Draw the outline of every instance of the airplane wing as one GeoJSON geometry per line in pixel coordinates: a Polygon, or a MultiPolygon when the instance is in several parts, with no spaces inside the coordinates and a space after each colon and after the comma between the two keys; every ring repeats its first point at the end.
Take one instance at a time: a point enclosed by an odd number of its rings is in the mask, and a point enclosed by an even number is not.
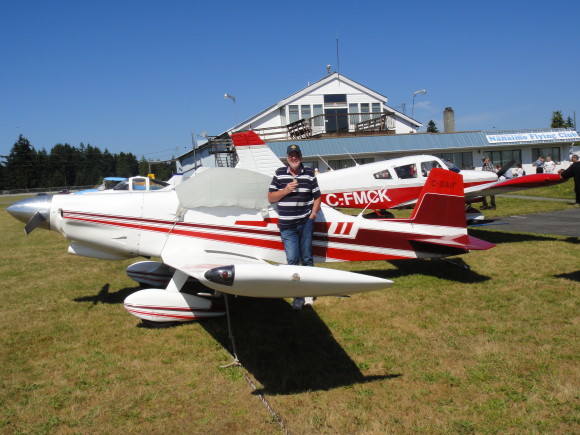
{"type": "MultiPolygon", "coordinates": [[[[285,298],[292,297],[339,295],[382,289],[391,285],[392,281],[355,273],[317,267],[281,265],[272,265],[258,258],[242,255],[224,250],[210,251],[183,243],[179,236],[170,236],[163,249],[161,257],[164,263],[184,273],[197,279],[206,286],[218,291],[244,296],[285,298]]],[[[270,177],[253,171],[235,168],[216,168],[216,170],[204,172],[175,187],[181,209],[194,209],[198,207],[239,207],[258,210],[267,205],[267,193],[270,177]]]]}
{"type": "Polygon", "coordinates": [[[497,195],[517,191],[540,187],[553,186],[567,181],[562,179],[559,174],[554,174],[544,173],[542,174],[532,174],[510,179],[496,181],[475,186],[465,189],[465,194],[466,198],[471,198],[483,196],[497,195]]]}
{"type": "Polygon", "coordinates": [[[260,259],[223,252],[191,252],[195,249],[175,249],[170,245],[164,249],[162,256],[163,262],[180,271],[199,280],[204,285],[217,291],[242,296],[269,298],[313,297],[350,294],[382,289],[392,285],[392,281],[371,276],[328,268],[270,264],[260,259]]]}

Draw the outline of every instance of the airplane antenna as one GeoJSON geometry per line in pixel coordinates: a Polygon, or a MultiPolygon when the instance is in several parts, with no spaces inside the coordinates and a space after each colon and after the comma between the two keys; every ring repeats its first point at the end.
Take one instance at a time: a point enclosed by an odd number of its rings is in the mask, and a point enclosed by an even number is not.
{"type": "Polygon", "coordinates": [[[359,164],[352,156],[348,151],[346,148],[343,148],[345,151],[353,161],[355,164],[355,166],[359,166],[359,164]]]}
{"type": "Polygon", "coordinates": [[[336,42],[336,48],[337,66],[337,72],[340,76],[340,69],[339,52],[339,40],[337,35],[336,42]]]}
{"type": "Polygon", "coordinates": [[[330,165],[318,154],[317,157],[320,158],[321,161],[326,165],[328,169],[331,169],[330,165]]]}

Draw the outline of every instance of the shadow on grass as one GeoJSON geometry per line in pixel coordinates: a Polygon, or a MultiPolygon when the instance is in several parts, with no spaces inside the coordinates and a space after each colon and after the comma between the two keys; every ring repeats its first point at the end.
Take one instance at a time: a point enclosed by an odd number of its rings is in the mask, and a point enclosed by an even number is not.
{"type": "Polygon", "coordinates": [[[386,269],[366,270],[356,271],[359,273],[392,280],[403,276],[419,274],[467,284],[479,283],[489,281],[490,277],[482,275],[469,269],[469,265],[461,258],[453,258],[451,259],[435,259],[393,260],[388,262],[397,268],[395,269],[386,269]]]}
{"type": "MultiPolygon", "coordinates": [[[[269,299],[238,297],[230,297],[231,320],[238,358],[243,367],[264,387],[257,392],[271,394],[293,394],[307,391],[326,390],[344,386],[400,377],[400,373],[371,376],[365,376],[336,340],[326,325],[312,308],[307,307],[300,311],[293,311],[290,304],[283,299],[269,299]]],[[[89,309],[98,304],[121,304],[128,295],[140,289],[140,287],[124,288],[109,294],[110,285],[106,283],[96,295],[76,298],[75,302],[93,302],[89,309]]],[[[223,347],[232,353],[226,317],[199,320],[199,324],[223,347]]],[[[153,326],[168,328],[178,327],[184,323],[169,322],[164,324],[155,325],[140,323],[137,327],[149,327],[153,326]]]]}
{"type": "MultiPolygon", "coordinates": [[[[274,395],[293,394],[308,391],[327,390],[338,387],[375,381],[396,378],[402,374],[390,374],[370,376],[363,375],[359,368],[335,339],[326,325],[312,308],[307,307],[300,311],[293,311],[290,304],[282,299],[237,298],[230,298],[231,320],[238,358],[243,367],[264,387],[256,392],[274,395]]],[[[225,348],[231,352],[231,344],[228,335],[227,322],[225,318],[203,320],[200,325],[225,348]]]]}
{"type": "Polygon", "coordinates": [[[468,234],[494,244],[509,243],[532,241],[549,241],[562,240],[556,237],[528,233],[506,232],[495,230],[490,230],[470,229],[468,234]]]}
{"type": "Polygon", "coordinates": [[[136,287],[124,288],[117,291],[113,293],[109,293],[110,286],[107,282],[96,295],[92,296],[86,296],[73,299],[76,302],[92,302],[93,307],[99,303],[106,304],[119,304],[123,303],[124,299],[131,294],[141,289],[140,287],[136,287]]]}
{"type": "Polygon", "coordinates": [[[572,281],[580,282],[580,271],[576,271],[571,273],[566,273],[562,274],[554,275],[554,277],[559,278],[563,278],[572,281]]]}

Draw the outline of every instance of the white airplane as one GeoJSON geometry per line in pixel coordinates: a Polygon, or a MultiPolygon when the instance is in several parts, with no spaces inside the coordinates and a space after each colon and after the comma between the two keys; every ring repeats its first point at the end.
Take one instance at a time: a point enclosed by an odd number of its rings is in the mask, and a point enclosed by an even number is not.
{"type": "MultiPolygon", "coordinates": [[[[440,168],[450,170],[447,164],[437,157],[428,155],[416,155],[375,162],[318,174],[317,178],[322,194],[323,202],[333,207],[376,210],[378,217],[386,213],[377,211],[415,204],[432,168],[440,168]]],[[[464,193],[467,204],[481,201],[482,196],[496,195],[524,189],[553,185],[565,182],[556,174],[535,174],[501,181],[496,173],[476,170],[461,170],[464,187],[464,193]]],[[[254,131],[234,133],[232,137],[239,159],[236,167],[258,171],[270,176],[283,164],[279,159],[254,131]]]]}
{"type": "MultiPolygon", "coordinates": [[[[285,253],[277,225],[278,217],[275,204],[268,204],[266,197],[271,178],[254,171],[231,168],[214,168],[201,172],[171,189],[145,193],[123,192],[113,195],[46,195],[24,199],[9,206],[7,210],[12,216],[26,223],[26,235],[38,227],[59,232],[70,241],[69,253],[110,260],[138,257],[158,257],[162,262],[146,261],[130,266],[129,275],[153,287],[168,282],[165,289],[150,288],[137,291],[125,299],[124,306],[132,314],[145,321],[158,322],[186,321],[225,314],[222,306],[211,299],[181,291],[188,278],[193,277],[214,291],[243,296],[271,298],[341,295],[383,289],[392,285],[392,281],[371,276],[326,268],[285,265],[285,253]]],[[[456,173],[438,168],[432,170],[410,219],[371,220],[345,215],[325,205],[316,217],[313,250],[316,263],[419,258],[441,258],[492,248],[493,244],[469,236],[466,229],[462,177],[456,173]]]]}

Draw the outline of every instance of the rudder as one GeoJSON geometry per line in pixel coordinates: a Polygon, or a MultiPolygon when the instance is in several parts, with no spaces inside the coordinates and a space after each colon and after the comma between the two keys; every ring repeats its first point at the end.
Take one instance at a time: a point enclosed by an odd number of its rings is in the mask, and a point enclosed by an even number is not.
{"type": "Polygon", "coordinates": [[[276,169],[284,165],[263,140],[253,131],[247,131],[245,132],[235,133],[231,135],[239,159],[236,168],[252,170],[271,176],[275,173],[276,169]]]}

